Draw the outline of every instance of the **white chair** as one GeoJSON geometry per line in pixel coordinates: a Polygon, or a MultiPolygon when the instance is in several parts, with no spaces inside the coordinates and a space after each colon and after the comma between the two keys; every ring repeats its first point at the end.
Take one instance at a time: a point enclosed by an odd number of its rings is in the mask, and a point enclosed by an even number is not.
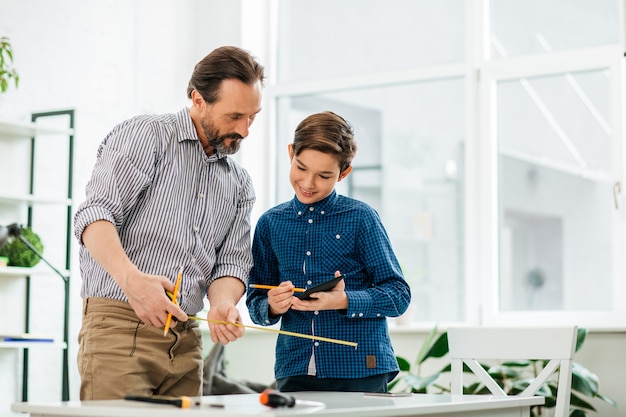
{"type": "Polygon", "coordinates": [[[555,412],[554,417],[567,417],[569,413],[572,371],[572,365],[577,339],[577,326],[564,327],[451,327],[447,330],[449,350],[451,361],[451,394],[456,395],[463,395],[463,363],[471,369],[479,382],[485,385],[494,396],[507,396],[500,386],[496,383],[479,363],[478,360],[520,360],[525,359],[550,360],[533,382],[518,396],[534,396],[544,383],[558,370],[559,376],[555,412]]]}

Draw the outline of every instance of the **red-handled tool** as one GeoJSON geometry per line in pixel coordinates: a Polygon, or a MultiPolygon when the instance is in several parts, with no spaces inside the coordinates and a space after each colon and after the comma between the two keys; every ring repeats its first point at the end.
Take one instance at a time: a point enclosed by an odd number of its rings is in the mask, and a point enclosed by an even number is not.
{"type": "Polygon", "coordinates": [[[260,400],[261,404],[274,408],[281,407],[294,407],[296,403],[296,399],[290,395],[271,389],[265,389],[260,395],[260,400]]]}

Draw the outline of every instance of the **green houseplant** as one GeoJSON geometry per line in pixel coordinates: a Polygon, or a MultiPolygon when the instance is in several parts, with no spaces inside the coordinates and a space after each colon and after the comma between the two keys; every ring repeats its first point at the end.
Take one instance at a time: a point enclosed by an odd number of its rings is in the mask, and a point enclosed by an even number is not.
{"type": "MultiPolygon", "coordinates": [[[[448,354],[447,332],[441,332],[435,327],[430,331],[421,347],[413,364],[401,356],[396,356],[400,369],[400,373],[389,385],[389,390],[393,392],[438,393],[450,393],[450,387],[439,382],[442,375],[450,372],[450,363],[445,361],[444,357],[448,354]],[[443,365],[440,370],[423,376],[423,365],[429,359],[441,359],[443,365]]],[[[596,398],[616,408],[616,402],[600,393],[598,377],[580,364],[574,362],[572,372],[572,391],[570,401],[570,417],[584,417],[590,412],[597,412],[589,400],[596,398]]],[[[527,384],[527,378],[528,374],[536,375],[540,372],[544,365],[543,361],[535,360],[522,360],[524,361],[506,362],[500,363],[495,366],[482,365],[507,393],[514,394],[521,392],[527,384]]],[[[556,399],[556,381],[551,381],[538,392],[546,398],[544,407],[535,406],[531,411],[531,416],[543,416],[543,408],[554,408],[556,399]]],[[[463,388],[465,393],[472,394],[489,394],[488,390],[482,385],[476,383],[463,388]]],[[[586,337],[587,329],[578,328],[576,351],[581,348],[586,337]]]]}
{"type": "MultiPolygon", "coordinates": [[[[0,250],[0,255],[9,258],[8,266],[27,267],[33,267],[42,259],[17,237],[11,237],[7,242],[0,250]]],[[[39,236],[30,228],[22,228],[20,234],[33,245],[33,247],[41,253],[43,252],[44,246],[39,236]]]]}
{"type": "Polygon", "coordinates": [[[19,81],[19,76],[16,70],[13,66],[13,49],[8,37],[0,37],[0,92],[4,93],[8,89],[10,80],[13,80],[16,88],[18,87],[19,81]]]}

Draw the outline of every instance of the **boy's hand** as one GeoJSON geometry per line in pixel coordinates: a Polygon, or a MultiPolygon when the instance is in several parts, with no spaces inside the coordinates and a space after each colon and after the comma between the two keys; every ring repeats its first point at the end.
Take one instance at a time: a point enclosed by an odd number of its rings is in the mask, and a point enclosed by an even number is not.
{"type": "MultiPolygon", "coordinates": [[[[292,297],[291,304],[291,309],[302,311],[337,310],[346,309],[348,306],[348,300],[345,291],[345,283],[342,279],[334,288],[328,291],[323,291],[310,294],[312,298],[308,300],[302,300],[296,297],[292,297]]],[[[338,270],[334,276],[339,276],[340,274],[338,270]]]]}
{"type": "Polygon", "coordinates": [[[279,286],[268,291],[268,302],[270,307],[269,311],[271,316],[275,317],[285,313],[290,309],[293,296],[293,289],[296,287],[289,281],[284,281],[279,286]]]}

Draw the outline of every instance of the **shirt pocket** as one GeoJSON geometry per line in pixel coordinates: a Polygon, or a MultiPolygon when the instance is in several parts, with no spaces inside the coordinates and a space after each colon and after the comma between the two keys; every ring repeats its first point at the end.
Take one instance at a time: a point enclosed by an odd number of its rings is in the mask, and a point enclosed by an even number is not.
{"type": "Polygon", "coordinates": [[[211,233],[215,247],[220,247],[222,243],[230,231],[237,228],[234,224],[238,208],[232,199],[227,199],[216,197],[213,202],[212,207],[208,210],[211,210],[210,216],[211,216],[211,233]]]}
{"type": "Polygon", "coordinates": [[[323,247],[323,258],[322,262],[324,270],[334,274],[337,269],[343,274],[358,269],[358,262],[356,248],[356,232],[344,232],[327,233],[322,241],[323,247]]]}

